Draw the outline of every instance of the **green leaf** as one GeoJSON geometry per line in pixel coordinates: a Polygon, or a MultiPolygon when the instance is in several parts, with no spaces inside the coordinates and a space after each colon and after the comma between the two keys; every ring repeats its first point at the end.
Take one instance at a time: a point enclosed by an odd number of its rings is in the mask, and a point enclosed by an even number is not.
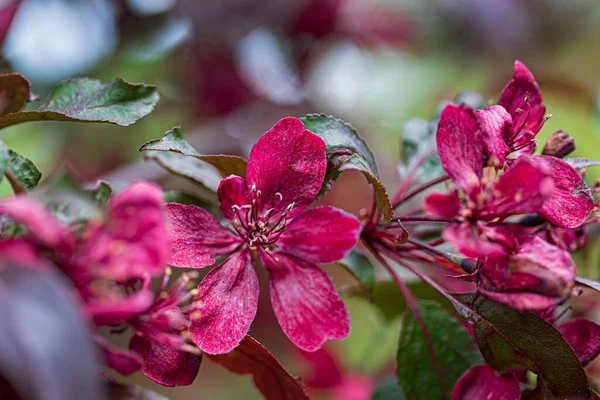
{"type": "Polygon", "coordinates": [[[27,103],[33,98],[29,81],[22,75],[17,73],[7,73],[5,74],[0,74],[0,116],[17,112],[23,109],[27,103]]]}
{"type": "MultiPolygon", "coordinates": [[[[98,201],[98,192],[91,190],[85,190],[81,185],[73,176],[66,172],[62,172],[53,177],[46,180],[44,185],[37,188],[35,194],[59,220],[64,225],[72,225],[84,222],[102,215],[104,209],[104,205],[98,201]]],[[[106,188],[100,188],[100,191],[106,191],[106,188]]],[[[110,189],[105,182],[104,185],[110,189]]]]}
{"type": "Polygon", "coordinates": [[[435,142],[437,123],[420,119],[410,119],[404,126],[401,138],[401,163],[399,167],[402,178],[406,178],[415,167],[417,172],[413,178],[417,181],[424,182],[429,181],[446,173],[441,165],[435,142]]]}
{"type": "Polygon", "coordinates": [[[22,193],[31,191],[37,186],[41,178],[41,173],[33,163],[32,161],[9,149],[9,156],[6,174],[15,193],[22,193]]]}
{"type": "Polygon", "coordinates": [[[370,295],[374,285],[375,279],[374,268],[368,257],[354,250],[343,259],[336,264],[347,270],[361,285],[364,290],[370,295]]]}
{"type": "MultiPolygon", "coordinates": [[[[557,329],[543,319],[529,312],[517,312],[479,296],[470,313],[463,308],[457,307],[460,313],[473,323],[475,335],[480,349],[487,363],[497,370],[506,370],[521,365],[538,374],[543,380],[548,390],[557,398],[587,398],[589,391],[587,377],[576,355],[557,329]]],[[[455,298],[470,309],[475,295],[471,293],[467,294],[454,295],[455,298]]]]}
{"type": "Polygon", "coordinates": [[[221,217],[221,213],[215,203],[205,200],[181,191],[168,191],[164,193],[165,204],[171,202],[188,205],[195,205],[202,208],[218,217],[221,217]]]}
{"type": "Polygon", "coordinates": [[[16,112],[0,117],[0,129],[20,123],[32,121],[62,121],[85,122],[103,122],[126,126],[132,124],[152,111],[159,100],[159,96],[155,86],[143,84],[132,84],[118,78],[105,85],[95,79],[79,78],[64,81],[60,83],[53,89],[47,102],[38,109],[34,111],[16,112]]]}
{"type": "MultiPolygon", "coordinates": [[[[221,178],[232,174],[244,177],[247,163],[242,157],[227,155],[203,155],[199,153],[184,139],[182,131],[180,127],[176,127],[164,134],[163,138],[152,140],[144,144],[139,151],[153,151],[168,152],[182,155],[187,157],[191,160],[201,161],[201,163],[189,161],[182,161],[186,159],[180,158],[177,162],[180,167],[182,163],[188,162],[195,168],[202,164],[208,163],[217,168],[221,173],[221,178]]],[[[167,166],[160,164],[165,168],[167,166]]],[[[210,185],[203,185],[207,187],[210,185]]],[[[175,158],[170,159],[175,160],[175,158]]]]}
{"type": "Polygon", "coordinates": [[[0,142],[0,183],[7,171],[10,158],[10,154],[9,149],[6,145],[6,144],[1,141],[0,142]]]}
{"type": "Polygon", "coordinates": [[[106,207],[112,195],[112,189],[110,185],[105,181],[99,180],[93,188],[88,191],[93,195],[93,196],[98,205],[103,209],[106,207]]]}
{"type": "Polygon", "coordinates": [[[378,384],[374,393],[373,392],[372,400],[404,400],[405,398],[403,393],[401,389],[398,385],[396,379],[390,378],[385,380],[378,384]]]}
{"type": "Polygon", "coordinates": [[[362,172],[368,182],[374,186],[378,204],[378,210],[383,214],[384,223],[389,223],[393,215],[393,211],[385,188],[380,181],[374,156],[364,140],[360,137],[354,128],[340,119],[320,114],[309,114],[301,119],[307,129],[325,141],[328,165],[327,172],[319,197],[323,196],[331,188],[331,184],[339,178],[345,170],[356,170],[362,172]]]}
{"type": "Polygon", "coordinates": [[[145,155],[145,160],[152,160],[171,173],[188,179],[212,192],[216,192],[222,177],[216,169],[211,165],[199,159],[181,154],[168,152],[156,151],[148,151],[145,155]]]}
{"type": "Polygon", "coordinates": [[[420,302],[418,306],[423,320],[427,328],[428,341],[413,313],[406,312],[397,352],[397,375],[399,384],[407,399],[449,399],[452,388],[460,376],[472,366],[482,363],[481,355],[464,327],[437,304],[420,302]],[[429,346],[432,345],[437,362],[434,362],[429,346]]]}

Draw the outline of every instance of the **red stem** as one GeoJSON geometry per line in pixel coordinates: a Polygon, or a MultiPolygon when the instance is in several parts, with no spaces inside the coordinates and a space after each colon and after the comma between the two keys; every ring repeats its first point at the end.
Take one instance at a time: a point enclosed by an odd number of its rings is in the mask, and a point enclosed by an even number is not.
{"type": "Polygon", "coordinates": [[[395,209],[396,208],[416,195],[429,188],[450,178],[446,173],[445,175],[439,177],[423,184],[417,187],[399,199],[395,198],[391,206],[395,209]]]}

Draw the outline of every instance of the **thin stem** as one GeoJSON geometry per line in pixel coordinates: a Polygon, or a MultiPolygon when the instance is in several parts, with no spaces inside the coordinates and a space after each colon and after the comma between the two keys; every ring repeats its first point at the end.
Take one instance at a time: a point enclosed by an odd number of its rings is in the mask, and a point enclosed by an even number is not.
{"type": "Polygon", "coordinates": [[[380,264],[384,267],[400,290],[404,297],[408,308],[413,312],[415,319],[420,326],[425,340],[427,343],[437,375],[440,379],[440,384],[442,387],[442,391],[446,391],[444,389],[443,373],[442,375],[435,351],[432,343],[430,334],[418,308],[418,306],[414,297],[406,285],[398,275],[391,265],[374,249],[370,243],[365,243],[365,245],[380,264]]]}
{"type": "Polygon", "coordinates": [[[408,193],[404,196],[398,199],[394,199],[392,206],[395,209],[403,203],[407,201],[418,194],[429,188],[447,180],[450,178],[447,174],[444,175],[423,184],[417,187],[408,193]]]}
{"type": "Polygon", "coordinates": [[[421,215],[410,215],[412,216],[407,216],[399,218],[401,223],[408,222],[418,222],[439,223],[451,223],[456,221],[450,218],[437,217],[433,216],[421,215]]]}
{"type": "Polygon", "coordinates": [[[409,237],[407,241],[412,244],[442,257],[445,258],[447,257],[447,252],[445,252],[434,247],[426,243],[416,239],[409,237]]]}

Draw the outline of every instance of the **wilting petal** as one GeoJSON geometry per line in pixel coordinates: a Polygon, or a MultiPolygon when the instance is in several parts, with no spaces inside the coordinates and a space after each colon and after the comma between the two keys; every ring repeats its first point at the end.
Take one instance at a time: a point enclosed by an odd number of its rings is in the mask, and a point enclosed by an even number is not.
{"type": "Polygon", "coordinates": [[[144,365],[141,370],[144,375],[161,385],[170,387],[191,385],[198,373],[201,361],[201,356],[168,346],[150,338],[135,335],[132,339],[129,346],[130,350],[140,354],[144,361],[144,365]]]}
{"type": "Polygon", "coordinates": [[[497,373],[487,364],[473,366],[468,370],[459,378],[452,391],[451,400],[464,400],[479,399],[502,400],[519,400],[521,397],[520,388],[518,379],[512,374],[501,374],[497,373]]]}
{"type": "Polygon", "coordinates": [[[600,325],[597,324],[585,318],[575,318],[564,323],[557,327],[558,329],[574,351],[584,366],[596,358],[600,352],[600,325]]]}
{"type": "Polygon", "coordinates": [[[268,350],[253,338],[247,335],[235,349],[228,354],[214,355],[207,355],[210,359],[232,372],[238,374],[251,374],[255,385],[263,395],[266,400],[308,400],[309,398],[300,379],[296,378],[289,373],[284,368],[268,350]]]}
{"type": "Polygon", "coordinates": [[[511,116],[502,106],[496,105],[483,110],[477,110],[477,116],[479,120],[482,137],[482,141],[484,152],[488,157],[488,165],[501,168],[504,164],[506,157],[510,152],[507,143],[512,134],[513,129],[511,116]]]}
{"type": "Polygon", "coordinates": [[[543,163],[536,165],[533,163],[537,158],[522,156],[504,173],[499,177],[493,188],[492,199],[485,209],[481,210],[477,215],[482,219],[504,218],[511,215],[537,212],[545,201],[551,197],[554,189],[553,183],[552,179],[548,177],[548,171],[543,163]]]}
{"type": "Polygon", "coordinates": [[[468,257],[478,259],[501,259],[507,256],[508,249],[501,244],[490,240],[478,230],[477,226],[472,225],[467,222],[462,223],[456,223],[448,224],[444,229],[442,233],[444,239],[454,247],[458,251],[468,257]]]}
{"type": "Polygon", "coordinates": [[[567,133],[561,130],[558,130],[551,135],[546,142],[542,152],[542,154],[559,158],[564,158],[575,150],[575,140],[567,133]]]}
{"type": "Polygon", "coordinates": [[[143,289],[125,297],[116,299],[110,298],[90,301],[87,305],[87,311],[97,326],[105,325],[112,326],[116,326],[142,314],[148,310],[154,301],[154,297],[152,293],[143,289]]]}
{"type": "Polygon", "coordinates": [[[483,157],[478,129],[477,120],[473,111],[470,107],[464,105],[460,106],[449,104],[443,110],[437,127],[436,140],[440,159],[443,167],[455,184],[468,194],[472,192],[478,186],[483,167],[483,157]]]}
{"type": "Polygon", "coordinates": [[[270,274],[270,296],[274,311],[283,330],[293,343],[300,348],[307,351],[315,351],[328,339],[340,340],[346,338],[350,331],[350,322],[348,313],[344,304],[339,298],[331,280],[325,272],[315,265],[287,254],[278,252],[271,254],[266,254],[262,252],[261,257],[270,274]]]}
{"type": "Polygon", "coordinates": [[[331,206],[325,206],[312,209],[297,217],[288,224],[286,230],[277,241],[282,250],[309,262],[326,264],[337,261],[345,257],[357,244],[362,228],[359,220],[353,215],[331,206]]]}
{"type": "Polygon", "coordinates": [[[230,175],[221,181],[217,191],[219,202],[220,200],[220,209],[223,215],[228,219],[233,220],[235,216],[232,207],[235,206],[240,206],[250,204],[247,194],[247,190],[246,181],[241,177],[234,175],[230,175]]]}
{"type": "Polygon", "coordinates": [[[452,190],[449,194],[433,193],[427,196],[424,201],[423,208],[429,214],[445,218],[452,218],[456,217],[460,209],[461,203],[457,190],[452,190]]]}
{"type": "Polygon", "coordinates": [[[185,205],[174,203],[168,203],[166,208],[171,224],[170,238],[172,249],[172,253],[169,264],[177,267],[192,268],[201,268],[215,263],[214,255],[230,254],[242,242],[241,238],[224,228],[214,216],[202,208],[192,205],[185,205]]]}
{"type": "Polygon", "coordinates": [[[246,179],[250,190],[254,185],[260,191],[259,210],[261,214],[270,208],[274,208],[274,215],[285,210],[290,204],[294,204],[294,209],[287,217],[299,214],[307,206],[313,202],[320,190],[325,176],[326,164],[325,144],[321,138],[305,129],[304,125],[298,118],[284,118],[262,136],[252,148],[248,162],[246,179]]]}
{"type": "Polygon", "coordinates": [[[0,202],[0,214],[8,215],[21,225],[25,226],[33,237],[44,245],[53,249],[68,251],[68,244],[72,240],[67,227],[63,226],[50,212],[41,202],[31,197],[20,195],[5,199],[0,202]]]}
{"type": "Polygon", "coordinates": [[[480,270],[480,280],[478,288],[483,295],[495,301],[520,311],[529,310],[542,310],[561,301],[569,295],[574,285],[575,273],[575,266],[568,252],[550,244],[538,237],[533,237],[532,239],[522,244],[514,255],[510,256],[507,263],[487,263],[480,270]]]}
{"type": "Polygon", "coordinates": [[[587,243],[589,238],[587,230],[583,227],[572,229],[562,228],[555,226],[550,226],[546,232],[542,232],[541,234],[546,236],[546,240],[550,243],[570,252],[572,252],[584,248],[587,243]]]}
{"type": "Polygon", "coordinates": [[[533,158],[542,160],[549,166],[550,176],[554,183],[555,189],[552,195],[542,206],[539,211],[540,215],[550,222],[560,227],[567,228],[574,228],[580,226],[588,217],[594,207],[594,201],[591,192],[579,174],[571,165],[560,159],[549,156],[536,156],[533,158]]]}
{"type": "Polygon", "coordinates": [[[300,351],[301,356],[309,365],[309,370],[304,379],[308,387],[317,388],[333,388],[341,384],[343,380],[343,377],[337,362],[332,352],[324,348],[318,350],[313,352],[300,351]]]}
{"type": "Polygon", "coordinates": [[[248,250],[244,250],[233,255],[220,265],[215,268],[203,279],[198,288],[199,292],[194,301],[194,305],[190,314],[191,324],[190,332],[194,343],[199,346],[201,350],[209,354],[220,354],[227,353],[234,349],[246,335],[255,316],[258,304],[259,286],[256,274],[252,266],[248,250]]]}
{"type": "Polygon", "coordinates": [[[108,216],[109,220],[105,223],[91,223],[81,248],[77,256],[77,264],[84,266],[94,274],[118,280],[142,277],[146,274],[155,275],[162,273],[169,257],[170,245],[167,239],[168,235],[166,219],[163,206],[164,199],[161,190],[157,185],[146,182],[135,182],[125,190],[111,199],[108,208],[108,216]]]}
{"type": "MultiPolygon", "coordinates": [[[[499,100],[498,104],[503,107],[510,113],[513,122],[514,134],[529,133],[532,139],[538,133],[542,126],[545,112],[541,91],[531,72],[520,61],[515,61],[513,76],[511,80],[503,90],[499,100]]],[[[511,146],[516,143],[525,143],[525,141],[514,136],[508,145],[511,146]]]]}

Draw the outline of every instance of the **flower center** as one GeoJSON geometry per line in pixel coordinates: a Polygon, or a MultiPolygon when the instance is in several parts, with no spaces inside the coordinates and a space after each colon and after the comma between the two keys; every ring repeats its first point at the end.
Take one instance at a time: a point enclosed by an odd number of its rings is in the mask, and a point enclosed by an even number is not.
{"type": "MultiPolygon", "coordinates": [[[[289,204],[283,212],[278,215],[274,213],[274,208],[271,208],[259,214],[258,200],[261,195],[261,191],[256,189],[253,185],[251,192],[254,198],[252,199],[251,204],[242,205],[242,206],[237,205],[231,206],[234,214],[233,226],[236,231],[249,245],[250,249],[255,250],[259,245],[268,251],[268,247],[276,242],[286,229],[286,220],[287,214],[294,208],[294,203],[289,204]]],[[[277,203],[283,201],[281,193],[277,192],[273,203],[277,203]]]]}

